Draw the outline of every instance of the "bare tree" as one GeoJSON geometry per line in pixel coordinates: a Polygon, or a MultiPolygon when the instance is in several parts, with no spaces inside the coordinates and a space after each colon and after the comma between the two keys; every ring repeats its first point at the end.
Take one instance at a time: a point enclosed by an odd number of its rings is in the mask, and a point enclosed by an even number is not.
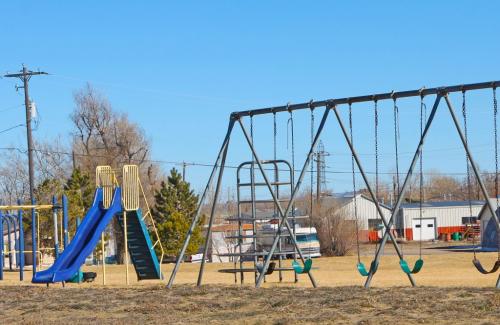
{"type": "Polygon", "coordinates": [[[3,155],[2,156],[2,160],[0,164],[0,180],[1,198],[4,203],[9,204],[16,204],[17,199],[24,200],[28,198],[29,191],[28,180],[27,157],[19,152],[12,150],[3,155]]]}
{"type": "MultiPolygon", "coordinates": [[[[163,176],[161,170],[150,158],[150,144],[143,130],[137,124],[130,121],[126,115],[115,112],[106,97],[87,84],[84,88],[74,94],[75,107],[70,117],[74,125],[73,140],[72,148],[76,158],[75,164],[83,171],[92,175],[98,165],[108,165],[116,170],[120,170],[124,164],[135,164],[139,166],[140,177],[144,188],[146,199],[152,204],[154,197],[154,189],[158,187],[163,176]]],[[[115,223],[114,227],[118,252],[122,252],[123,246],[121,229],[115,223]]],[[[117,176],[120,181],[119,172],[117,176]]]]}
{"type": "Polygon", "coordinates": [[[330,256],[343,256],[348,254],[352,249],[354,245],[356,236],[356,229],[354,221],[348,218],[347,219],[346,211],[338,204],[334,204],[324,208],[319,207],[317,212],[313,214],[312,222],[317,230],[317,232],[323,254],[330,256]]]}
{"type": "Polygon", "coordinates": [[[35,158],[37,174],[37,178],[40,182],[49,179],[54,179],[64,183],[71,173],[71,159],[67,147],[63,145],[60,138],[57,138],[48,142],[35,142],[35,158]]]}

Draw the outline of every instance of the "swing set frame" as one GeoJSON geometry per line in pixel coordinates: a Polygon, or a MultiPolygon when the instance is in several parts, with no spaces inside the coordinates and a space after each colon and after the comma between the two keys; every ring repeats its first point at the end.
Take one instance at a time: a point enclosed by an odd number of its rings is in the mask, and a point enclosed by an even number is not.
{"type": "MultiPolygon", "coordinates": [[[[198,275],[197,286],[202,284],[205,266],[217,204],[221,188],[222,179],[225,167],[227,154],[232,133],[235,125],[239,125],[253,156],[255,162],[271,195],[280,216],[279,227],[270,250],[263,264],[262,270],[254,286],[260,287],[279,241],[281,229],[287,228],[291,233],[292,229],[287,218],[301,187],[303,180],[313,156],[315,148],[318,143],[330,112],[333,111],[339,126],[355,161],[366,187],[384,225],[385,231],[372,263],[375,267],[371,267],[364,284],[365,288],[369,288],[383,253],[386,243],[390,239],[401,262],[405,262],[400,247],[390,230],[395,220],[396,215],[399,209],[422,151],[425,140],[433,121],[440,103],[444,99],[473,171],[479,183],[482,194],[486,198],[487,206],[492,216],[496,216],[495,209],[489,200],[489,196],[476,164],[473,158],[449,97],[450,93],[487,89],[494,89],[500,85],[500,81],[492,81],[479,83],[420,89],[407,91],[382,93],[353,97],[348,97],[281,106],[233,112],[230,116],[228,128],[206,186],[199,202],[197,210],[178,256],[167,286],[169,289],[173,286],[175,278],[183,259],[192,234],[201,216],[201,210],[217,174],[217,177],[207,229],[203,254],[198,275]],[[339,105],[351,105],[355,103],[370,102],[412,97],[425,97],[435,95],[434,103],[427,119],[409,168],[400,189],[389,220],[386,219],[377,200],[361,162],[338,111],[339,105]],[[248,117],[307,109],[313,110],[321,107],[325,109],[318,128],[315,133],[299,176],[293,188],[288,204],[284,210],[277,198],[248,132],[243,123],[244,118],[248,117]]],[[[303,265],[307,262],[293,236],[292,241],[303,265]]],[[[313,286],[317,286],[311,270],[307,270],[307,274],[313,286]]],[[[411,273],[406,273],[412,287],[417,285],[411,273]]],[[[500,222],[497,216],[495,222],[497,233],[500,237],[500,222]]],[[[495,287],[500,288],[500,274],[495,287]]]]}

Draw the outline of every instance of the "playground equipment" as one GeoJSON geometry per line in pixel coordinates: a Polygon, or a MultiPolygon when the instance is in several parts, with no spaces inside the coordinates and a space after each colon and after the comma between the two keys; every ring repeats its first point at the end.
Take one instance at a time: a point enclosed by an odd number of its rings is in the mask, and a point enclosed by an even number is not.
{"type": "MultiPolygon", "coordinates": [[[[494,144],[495,172],[495,185],[494,187],[496,203],[496,209],[491,207],[491,203],[488,196],[485,197],[492,214],[492,218],[498,223],[499,213],[498,215],[499,201],[499,179],[498,174],[499,170],[498,161],[498,154],[497,119],[498,111],[496,93],[496,87],[493,87],[493,122],[494,144]],[[495,213],[492,212],[494,209],[495,213]]],[[[497,226],[497,249],[498,247],[497,260],[491,269],[485,269],[478,258],[477,250],[475,240],[477,239],[473,235],[473,264],[480,273],[485,274],[496,273],[500,268],[500,233],[497,226]]],[[[464,143],[464,147],[468,142],[467,115],[466,94],[465,89],[462,93],[462,111],[464,131],[462,136],[464,143]]],[[[470,169],[471,167],[469,163],[469,152],[466,152],[467,187],[468,202],[470,214],[472,217],[472,207],[470,169]]],[[[500,285],[500,274],[497,284],[497,289],[500,285]]],[[[473,164],[471,160],[472,168],[476,168],[473,164]]]]}
{"type": "MultiPolygon", "coordinates": [[[[396,172],[395,183],[396,193],[400,194],[399,157],[398,143],[400,135],[399,126],[399,109],[397,105],[397,98],[393,96],[393,115],[394,121],[393,125],[394,137],[395,159],[396,172]]],[[[372,260],[369,272],[361,261],[360,252],[359,227],[359,222],[356,198],[354,201],[354,212],[356,228],[356,235],[357,257],[358,258],[357,269],[362,276],[366,277],[371,274],[375,274],[378,269],[379,260],[372,260]]],[[[374,146],[375,150],[375,193],[376,201],[379,202],[379,163],[378,140],[378,102],[374,100],[374,128],[375,132],[374,137],[375,142],[374,146]]],[[[409,265],[403,257],[403,251],[401,248],[401,257],[399,262],[400,266],[404,273],[408,274],[416,274],[422,269],[424,262],[422,255],[422,240],[419,240],[419,258],[411,269],[409,265]]],[[[420,153],[419,162],[419,217],[420,225],[422,225],[424,196],[423,193],[423,146],[420,153]]],[[[420,138],[423,134],[423,125],[425,113],[424,112],[425,107],[424,96],[420,96],[420,138]]],[[[351,167],[352,175],[353,193],[356,193],[355,158],[353,153],[351,153],[351,167]]],[[[352,103],[349,103],[349,139],[353,145],[352,103]]],[[[420,237],[421,239],[422,228],[420,226],[420,237]]],[[[377,244],[374,251],[377,252],[377,244]]]]}
{"type": "MultiPolygon", "coordinates": [[[[224,238],[237,240],[235,252],[218,254],[220,256],[226,256],[233,257],[234,267],[219,270],[221,273],[235,273],[235,284],[237,280],[236,273],[240,274],[240,283],[244,283],[244,272],[255,273],[255,281],[262,270],[262,265],[259,261],[259,257],[267,256],[266,241],[274,237],[278,229],[275,224],[279,220],[275,207],[272,215],[265,214],[261,215],[257,214],[260,206],[264,210],[267,205],[275,203],[271,198],[260,197],[256,200],[256,188],[267,185],[260,180],[256,180],[252,166],[256,162],[248,161],[240,164],[237,169],[237,216],[226,218],[227,222],[237,222],[239,231],[234,235],[227,236],[224,238]],[[243,188],[250,188],[251,200],[243,199],[241,193],[243,188]],[[252,233],[247,235],[243,230],[244,223],[251,223],[252,233]],[[244,268],[245,258],[250,258],[253,262],[253,268],[244,268]],[[242,208],[245,204],[250,207],[250,215],[242,215],[242,208]],[[242,176],[242,171],[249,171],[248,177],[242,176]],[[244,246],[249,248],[244,251],[244,246]]],[[[277,197],[280,202],[285,202],[289,199],[283,195],[286,189],[292,189],[293,181],[293,170],[290,164],[284,160],[261,161],[264,166],[272,166],[274,177],[272,183],[277,197]],[[280,172],[287,177],[280,177],[280,172]]],[[[285,267],[282,259],[287,256],[294,256],[298,253],[286,243],[292,236],[296,238],[296,221],[307,217],[295,215],[295,210],[289,215],[294,225],[293,232],[283,232],[280,237],[277,248],[274,254],[278,261],[278,266],[274,265],[266,270],[266,275],[272,274],[276,270],[279,274],[279,282],[283,281],[282,272],[294,271],[294,267],[285,267]]]]}
{"type": "MultiPolygon", "coordinates": [[[[236,235],[225,237],[231,239],[238,239],[237,251],[218,255],[234,257],[234,264],[233,268],[218,270],[224,273],[235,273],[235,284],[238,280],[237,273],[240,273],[240,283],[244,283],[244,272],[254,273],[255,283],[260,279],[276,271],[279,273],[279,281],[283,282],[283,272],[290,271],[294,273],[295,282],[299,281],[297,274],[309,274],[312,263],[310,250],[305,253],[306,248],[298,244],[296,234],[297,219],[310,218],[306,216],[296,216],[294,204],[286,213],[292,224],[285,229],[282,224],[283,214],[281,207],[277,202],[285,203],[290,201],[290,196],[294,187],[294,147],[293,114],[290,119],[292,130],[292,164],[285,160],[277,159],[276,142],[277,135],[276,116],[273,115],[273,145],[274,151],[272,160],[257,160],[253,154],[251,160],[240,164],[237,169],[237,216],[226,219],[231,222],[238,221],[238,231],[236,235]],[[255,164],[263,168],[270,168],[273,172],[271,183],[265,173],[258,180],[255,171],[255,164]],[[270,188],[270,194],[266,197],[260,196],[257,200],[256,196],[257,188],[270,188]],[[277,267],[275,261],[267,266],[259,262],[259,257],[277,258],[277,267]],[[252,233],[246,235],[243,231],[243,222],[252,222],[252,233]],[[267,238],[273,239],[277,235],[277,244],[271,243],[271,252],[263,244],[267,238]],[[290,267],[284,266],[283,257],[292,256],[294,260],[290,267]],[[244,268],[244,258],[251,258],[253,262],[253,268],[244,268]],[[250,200],[242,198],[241,190],[250,188],[250,200]],[[264,210],[271,210],[273,215],[257,215],[260,206],[264,210]],[[250,207],[251,216],[244,216],[241,209],[245,205],[250,207]],[[301,257],[305,263],[305,267],[301,267],[297,262],[297,256],[301,257]],[[244,252],[243,248],[244,240],[249,249],[244,252]],[[243,175],[242,171],[248,171],[250,175],[243,175]],[[292,245],[285,245],[291,241],[292,245]]],[[[209,239],[211,235],[211,227],[210,225],[205,239],[204,256],[208,253],[209,239]]],[[[247,140],[254,145],[253,117],[250,117],[250,135],[247,140]]],[[[202,259],[199,280],[200,285],[203,274],[205,259],[202,259]]],[[[311,134],[313,137],[314,123],[314,114],[311,109],[311,134]]],[[[177,260],[177,265],[183,258],[183,253],[177,260]]],[[[210,217],[209,225],[213,222],[213,212],[210,217]]],[[[313,206],[311,201],[310,213],[312,214],[313,206]]],[[[185,242],[185,247],[189,241],[188,237],[185,242]]],[[[315,287],[314,280],[311,276],[311,281],[315,287]]]]}
{"type": "MultiPolygon", "coordinates": [[[[138,167],[134,165],[125,165],[123,169],[123,187],[119,187],[114,171],[108,166],[98,166],[96,172],[96,190],[93,203],[77,230],[73,239],[59,256],[53,265],[46,270],[38,272],[33,276],[32,283],[52,283],[69,281],[77,274],[81,265],[85,262],[85,258],[93,251],[100,239],[104,250],[104,231],[114,216],[118,217],[124,231],[125,245],[125,254],[127,274],[127,284],[129,283],[128,264],[129,251],[136,271],[138,280],[155,279],[162,279],[160,266],[163,256],[163,249],[148,207],[146,203],[147,213],[143,216],[139,205],[141,193],[144,194],[138,176],[138,167]],[[157,238],[156,242],[152,244],[144,219],[149,216],[153,231],[157,238]],[[159,260],[156,255],[155,249],[158,245],[162,253],[159,260]]],[[[105,262],[103,253],[103,283],[105,283],[105,262]]]]}
{"type": "Polygon", "coordinates": [[[44,250],[54,250],[56,257],[59,251],[59,229],[61,230],[60,236],[63,237],[64,246],[68,242],[67,222],[68,218],[67,199],[63,194],[62,199],[62,205],[58,205],[55,197],[53,197],[53,204],[39,205],[34,204],[28,205],[22,205],[19,200],[17,205],[4,205],[0,206],[0,232],[2,235],[0,239],[0,280],[3,280],[4,260],[4,255],[7,254],[9,261],[9,270],[19,269],[19,277],[20,281],[24,281],[25,259],[25,253],[32,253],[32,264],[33,274],[35,274],[37,269],[41,267],[36,261],[42,261],[44,250]],[[54,241],[54,248],[40,248],[40,235],[38,213],[41,210],[51,210],[53,215],[53,223],[54,231],[53,235],[54,241]],[[31,210],[32,230],[32,250],[25,250],[25,242],[23,216],[25,210],[31,210]],[[4,222],[7,226],[7,247],[8,251],[4,251],[5,246],[4,239],[4,222]],[[62,211],[61,229],[58,226],[58,213],[62,211]],[[12,243],[12,237],[11,228],[13,231],[14,243],[12,243]]]}
{"type": "MultiPolygon", "coordinates": [[[[407,276],[412,286],[417,286],[412,274],[418,272],[424,264],[421,255],[412,270],[410,269],[391,229],[403,200],[415,168],[416,164],[420,157],[426,137],[434,119],[441,100],[445,99],[450,115],[467,155],[467,159],[478,182],[491,214],[494,218],[497,231],[500,238],[500,222],[496,210],[488,199],[489,196],[470,151],[467,142],[453,108],[449,93],[473,91],[483,89],[491,89],[495,91],[500,81],[480,83],[459,85],[397,92],[384,93],[354,97],[333,99],[259,109],[235,112],[230,115],[228,128],[203,194],[201,197],[198,209],[177,260],[169,280],[168,287],[172,287],[181,262],[183,258],[192,233],[200,217],[201,208],[213,183],[215,176],[218,172],[211,209],[207,232],[207,241],[210,236],[221,185],[229,144],[234,126],[239,125],[252,154],[252,162],[257,165],[266,187],[271,195],[279,214],[279,225],[270,251],[266,254],[264,263],[256,281],[256,287],[260,286],[268,269],[279,242],[282,230],[287,229],[291,234],[292,228],[288,221],[291,211],[317,144],[321,135],[330,112],[334,113],[341,131],[372,200],[376,206],[377,212],[384,226],[383,237],[378,246],[369,271],[358,263],[358,270],[366,275],[365,287],[369,287],[380,262],[386,243],[390,239],[400,260],[400,266],[407,276]],[[356,103],[369,102],[377,103],[384,100],[394,100],[413,97],[420,98],[423,104],[424,97],[435,95],[434,103],[419,137],[418,144],[403,182],[399,187],[395,203],[392,207],[390,219],[386,219],[380,207],[377,196],[373,190],[348,132],[345,127],[339,112],[339,106],[344,105],[352,105],[356,103]],[[308,109],[312,110],[319,107],[324,107],[323,116],[314,136],[298,178],[293,185],[293,190],[287,202],[287,206],[283,209],[281,201],[277,197],[263,165],[264,161],[260,159],[253,144],[252,136],[248,132],[242,121],[247,117],[252,118],[259,115],[273,114],[308,109]]],[[[206,257],[208,249],[206,244],[198,277],[197,285],[201,285],[206,257]]],[[[303,270],[307,269],[306,260],[292,235],[292,239],[303,266],[303,270]]],[[[313,285],[316,286],[311,269],[307,273],[313,285]]],[[[500,289],[500,275],[495,286],[500,289]]],[[[480,264],[475,260],[476,267],[480,264]]],[[[491,271],[497,271],[495,266],[491,271]]]]}

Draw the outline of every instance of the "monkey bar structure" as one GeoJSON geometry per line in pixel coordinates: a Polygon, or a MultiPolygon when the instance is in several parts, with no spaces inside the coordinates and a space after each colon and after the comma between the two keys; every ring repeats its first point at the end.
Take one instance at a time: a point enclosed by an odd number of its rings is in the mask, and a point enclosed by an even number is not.
{"type": "MultiPolygon", "coordinates": [[[[273,238],[274,234],[265,234],[261,226],[264,222],[276,222],[281,219],[276,215],[277,208],[272,198],[256,199],[256,192],[257,188],[268,186],[265,182],[260,181],[256,181],[254,161],[248,161],[240,164],[237,169],[237,215],[225,219],[230,222],[237,222],[238,228],[236,235],[226,236],[227,239],[233,239],[237,240],[234,252],[219,254],[217,255],[230,257],[234,259],[234,264],[233,268],[219,270],[219,272],[226,273],[233,273],[235,282],[238,283],[238,272],[240,284],[244,284],[244,273],[254,273],[256,282],[261,271],[261,264],[259,264],[259,257],[266,257],[268,253],[264,249],[261,244],[268,238],[273,238]],[[273,216],[258,216],[257,211],[259,206],[264,208],[269,205],[273,205],[274,211],[273,216]],[[250,189],[251,200],[242,199],[242,191],[246,189],[250,189]],[[251,224],[252,230],[252,235],[246,234],[243,230],[243,224],[251,224]],[[244,259],[253,259],[253,268],[244,268],[244,259]],[[249,207],[251,214],[248,216],[242,214],[242,207],[249,207]],[[248,175],[242,175],[242,171],[249,171],[248,175]],[[248,251],[244,251],[243,245],[248,247],[248,251]]],[[[293,191],[293,175],[294,175],[291,164],[284,160],[260,161],[263,165],[271,166],[273,173],[272,185],[278,202],[287,202],[289,199],[284,197],[283,192],[293,191]],[[280,178],[280,171],[284,171],[284,175],[280,178]]],[[[293,267],[283,267],[283,258],[287,256],[292,256],[296,259],[296,250],[291,251],[287,251],[283,244],[290,237],[295,235],[295,229],[296,219],[304,217],[295,215],[295,211],[292,210],[289,218],[292,222],[293,228],[293,233],[284,233],[279,237],[277,249],[273,254],[278,260],[278,267],[273,267],[273,271],[277,271],[279,275],[279,281],[283,282],[283,272],[294,271],[293,267]]],[[[296,273],[294,280],[299,281],[296,273]]]]}
{"type": "MultiPolygon", "coordinates": [[[[62,239],[63,243],[62,247],[65,248],[69,241],[68,226],[68,198],[63,194],[61,204],[58,204],[55,195],[52,199],[52,204],[27,204],[22,205],[20,200],[18,205],[0,205],[0,241],[0,280],[3,280],[4,254],[7,254],[9,258],[9,269],[12,269],[12,252],[16,257],[16,263],[19,267],[19,277],[20,281],[24,281],[25,258],[25,253],[31,253],[32,257],[32,268],[33,276],[37,271],[37,258],[41,259],[43,255],[43,250],[54,250],[56,259],[61,248],[59,240],[62,239]],[[39,247],[40,235],[38,212],[43,210],[52,210],[53,220],[53,228],[54,248],[45,248],[39,247]],[[25,245],[24,224],[23,219],[25,210],[31,212],[31,234],[32,250],[25,250],[25,245]],[[16,250],[16,244],[11,245],[11,239],[10,230],[8,230],[7,243],[8,251],[4,251],[4,228],[3,223],[10,220],[14,229],[14,243],[18,242],[16,250]],[[58,213],[62,212],[61,228],[59,228],[58,213]],[[18,234],[16,237],[16,222],[18,234]],[[9,248],[14,245],[13,249],[9,248]]],[[[6,227],[10,228],[8,222],[6,227]]]]}
{"type": "MultiPolygon", "coordinates": [[[[289,233],[293,232],[288,219],[308,168],[330,112],[333,112],[358,169],[385,228],[384,235],[377,249],[373,262],[378,265],[386,244],[389,238],[400,260],[404,261],[402,251],[390,230],[410,182],[416,164],[420,157],[425,140],[433,121],[440,103],[443,98],[466,153],[467,159],[478,182],[482,193],[486,200],[488,209],[495,221],[497,232],[500,238],[500,221],[495,209],[490,201],[488,192],[477,167],[449,97],[450,93],[487,89],[496,89],[500,81],[487,82],[431,88],[423,88],[415,90],[383,93],[318,101],[234,112],[230,116],[228,128],[206,186],[200,200],[199,205],[169,280],[167,287],[172,287],[192,234],[200,218],[202,206],[215,179],[215,188],[205,240],[205,244],[198,277],[197,285],[201,286],[202,282],[211,233],[222,181],[230,139],[235,125],[239,125],[253,157],[254,162],[260,172],[279,214],[280,221],[271,249],[265,257],[263,268],[256,281],[255,286],[260,288],[270,264],[271,259],[277,248],[283,230],[287,229],[289,233]],[[389,219],[385,218],[375,194],[368,180],[365,170],[346,129],[338,111],[341,105],[350,105],[365,102],[376,102],[384,100],[391,100],[395,101],[400,98],[416,97],[423,98],[427,96],[434,96],[434,103],[425,125],[402,185],[399,189],[397,200],[393,206],[391,215],[389,219]],[[312,110],[318,108],[324,108],[323,114],[320,124],[315,133],[296,183],[292,185],[293,190],[284,208],[276,194],[263,166],[264,162],[259,156],[253,144],[252,139],[243,123],[244,118],[258,115],[273,114],[307,109],[312,110]]],[[[302,263],[306,262],[294,236],[291,236],[292,242],[302,263]]],[[[377,268],[370,269],[364,287],[369,288],[377,268]]],[[[316,282],[310,269],[307,273],[313,287],[317,286],[316,282]]],[[[411,285],[416,287],[416,283],[411,273],[407,275],[411,285]]],[[[500,289],[500,275],[495,286],[500,289]]]]}

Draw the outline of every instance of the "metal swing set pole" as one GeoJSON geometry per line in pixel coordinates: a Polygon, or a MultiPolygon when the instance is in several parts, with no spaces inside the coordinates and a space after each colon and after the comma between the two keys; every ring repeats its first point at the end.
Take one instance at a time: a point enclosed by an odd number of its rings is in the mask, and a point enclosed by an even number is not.
{"type": "Polygon", "coordinates": [[[206,234],[205,244],[197,282],[197,286],[201,286],[204,272],[204,268],[206,263],[206,259],[211,242],[212,228],[215,214],[217,205],[218,197],[219,197],[222,180],[226,159],[229,146],[227,142],[226,144],[223,153],[222,152],[221,164],[218,177],[211,210],[208,227],[206,234]]]}
{"type": "MultiPolygon", "coordinates": [[[[404,259],[403,258],[402,252],[393,235],[390,231],[391,225],[387,221],[380,207],[380,205],[371,187],[366,174],[352,142],[351,141],[343,123],[336,107],[335,106],[334,110],[338,123],[354,158],[356,162],[358,168],[361,174],[365,184],[369,192],[371,198],[376,206],[377,212],[380,216],[383,222],[386,229],[384,236],[384,238],[386,233],[390,238],[394,246],[400,260],[404,259]]],[[[409,280],[412,286],[416,286],[415,280],[411,274],[407,274],[409,280]]],[[[375,262],[376,263],[380,262],[376,257],[375,262]]],[[[370,275],[372,270],[370,269],[370,275]]]]}
{"type": "MultiPolygon", "coordinates": [[[[220,149],[213,168],[210,175],[206,186],[198,204],[197,210],[187,234],[182,248],[177,257],[175,266],[168,281],[167,288],[172,288],[175,280],[176,275],[179,269],[183,259],[192,234],[198,222],[201,215],[201,211],[203,204],[210,189],[217,170],[220,162],[223,155],[227,150],[232,130],[235,122],[232,118],[229,123],[228,129],[222,145],[220,149]]],[[[206,258],[203,256],[203,260],[206,258]]]]}
{"type": "MultiPolygon", "coordinates": [[[[465,151],[467,155],[467,158],[471,165],[473,172],[475,175],[480,187],[482,193],[485,198],[487,205],[492,217],[495,221],[497,232],[497,236],[500,236],[500,222],[493,206],[493,205],[489,199],[489,195],[485,185],[480,175],[479,170],[473,158],[469,147],[457,117],[455,113],[451,102],[447,94],[445,94],[444,97],[451,116],[462,143],[465,151]]],[[[496,288],[500,290],[500,274],[496,283],[496,288]]]]}

